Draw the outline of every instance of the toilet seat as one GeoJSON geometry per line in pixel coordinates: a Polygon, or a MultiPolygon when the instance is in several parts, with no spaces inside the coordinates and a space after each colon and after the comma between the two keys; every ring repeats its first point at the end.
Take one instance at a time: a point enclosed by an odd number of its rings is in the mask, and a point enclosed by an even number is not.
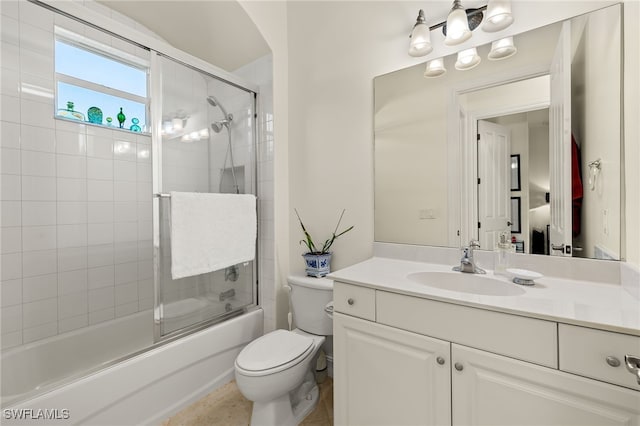
{"type": "Polygon", "coordinates": [[[273,374],[287,369],[303,361],[314,348],[314,339],[300,334],[284,330],[276,330],[257,339],[250,343],[241,351],[236,360],[236,367],[242,375],[251,376],[263,376],[273,374]]]}

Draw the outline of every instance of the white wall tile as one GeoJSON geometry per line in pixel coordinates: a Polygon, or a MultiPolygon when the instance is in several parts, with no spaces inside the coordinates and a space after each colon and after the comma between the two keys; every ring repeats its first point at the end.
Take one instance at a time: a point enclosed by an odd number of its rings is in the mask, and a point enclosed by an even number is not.
{"type": "Polygon", "coordinates": [[[115,140],[113,146],[113,154],[115,159],[123,161],[136,161],[136,143],[122,140],[115,140]]]}
{"type": "Polygon", "coordinates": [[[73,247],[87,247],[87,224],[75,224],[73,225],[57,225],[57,246],[59,249],[73,247]]]}
{"type": "Polygon", "coordinates": [[[138,224],[138,239],[139,241],[150,240],[153,238],[153,232],[152,221],[139,221],[138,224]]]}
{"type": "Polygon", "coordinates": [[[154,285],[152,279],[146,279],[144,280],[140,280],[137,282],[138,290],[138,295],[140,299],[149,298],[153,298],[154,294],[154,285]]]}
{"type": "Polygon", "coordinates": [[[2,201],[21,200],[22,198],[21,181],[21,176],[13,175],[6,175],[2,174],[4,175],[0,175],[0,183],[1,187],[0,192],[0,198],[2,201]]]}
{"type": "Polygon", "coordinates": [[[49,274],[33,277],[28,277],[23,279],[23,302],[26,303],[32,302],[44,299],[48,299],[57,297],[58,289],[57,274],[49,274]]]}
{"type": "Polygon", "coordinates": [[[86,269],[88,265],[88,261],[87,246],[84,247],[58,248],[58,271],[62,272],[82,269],[86,269]]]}
{"type": "Polygon", "coordinates": [[[137,200],[140,202],[152,202],[152,182],[137,182],[137,200]]]}
{"type": "Polygon", "coordinates": [[[17,175],[21,174],[21,169],[20,150],[16,149],[2,148],[0,153],[1,159],[0,169],[3,174],[13,174],[17,175]]]}
{"type": "Polygon", "coordinates": [[[8,68],[14,70],[20,70],[20,51],[19,46],[3,41],[2,40],[0,50],[1,56],[0,60],[3,68],[8,68]]]}
{"type": "Polygon", "coordinates": [[[55,201],[56,197],[56,179],[52,177],[26,176],[22,176],[22,201],[55,201]]]}
{"type": "MultiPolygon", "coordinates": [[[[20,113],[21,111],[19,107],[20,103],[20,99],[17,97],[10,96],[2,94],[0,97],[0,106],[2,113],[2,120],[7,122],[20,123],[20,113]]],[[[2,65],[5,66],[5,63],[3,59],[2,65]]],[[[5,47],[3,43],[3,48],[5,47]]]]}
{"type": "Polygon", "coordinates": [[[22,222],[22,206],[20,201],[2,201],[0,204],[0,209],[1,227],[8,227],[21,226],[22,222]]]}
{"type": "Polygon", "coordinates": [[[88,245],[91,246],[98,245],[109,244],[114,242],[114,225],[111,223],[106,223],[102,224],[88,224],[88,245]]]}
{"type": "Polygon", "coordinates": [[[20,125],[16,123],[11,123],[3,121],[0,121],[0,146],[7,148],[11,148],[20,149],[20,125]]]}
{"type": "Polygon", "coordinates": [[[57,201],[87,201],[87,181],[82,179],[58,178],[57,181],[57,201]]]}
{"type": "MultiPolygon", "coordinates": [[[[20,97],[20,75],[19,71],[10,69],[3,68],[0,72],[0,94],[6,95],[14,97],[20,97]]],[[[0,28],[4,34],[5,28],[0,28]]],[[[4,25],[4,18],[3,23],[4,25]]]]}
{"type": "Polygon", "coordinates": [[[55,154],[45,152],[31,151],[23,150],[21,158],[23,175],[36,176],[56,176],[56,158],[55,154]]]}
{"type": "Polygon", "coordinates": [[[56,205],[55,201],[22,201],[22,222],[23,226],[32,226],[55,225],[57,220],[56,205]]]}
{"type": "Polygon", "coordinates": [[[0,299],[2,307],[10,306],[20,304],[22,303],[22,279],[17,279],[15,280],[9,280],[0,282],[0,299]]]}
{"type": "Polygon", "coordinates": [[[20,90],[21,98],[24,99],[39,102],[47,103],[54,99],[55,91],[55,85],[53,75],[49,78],[22,73],[20,76],[21,80],[20,85],[20,90]]]}
{"type": "MultiPolygon", "coordinates": [[[[22,344],[22,334],[23,336],[22,330],[14,332],[3,334],[0,339],[3,350],[18,346],[22,344]]],[[[2,1],[0,4],[8,3],[6,1],[2,1]]]]}
{"type": "Polygon", "coordinates": [[[52,298],[23,304],[23,326],[25,329],[53,322],[57,324],[57,298],[52,298]]]}
{"type": "Polygon", "coordinates": [[[88,201],[88,223],[109,223],[114,222],[114,202],[94,201],[88,201]]]}
{"type": "Polygon", "coordinates": [[[137,309],[138,293],[138,285],[137,281],[127,283],[115,286],[115,305],[122,305],[134,302],[137,309]]]}
{"type": "Polygon", "coordinates": [[[151,161],[151,146],[142,144],[138,144],[137,147],[137,161],[139,162],[146,163],[150,163],[151,161]]]}
{"type": "Polygon", "coordinates": [[[57,155],[56,158],[57,176],[65,178],[74,178],[83,179],[87,177],[87,159],[81,156],[67,155],[57,155]]]}
{"type": "Polygon", "coordinates": [[[19,19],[19,1],[17,0],[14,1],[10,0],[0,2],[0,12],[3,16],[7,16],[17,20],[19,19]]]}
{"type": "Polygon", "coordinates": [[[151,221],[152,219],[152,203],[150,202],[138,202],[137,208],[138,218],[137,216],[138,221],[151,221]]]}
{"type": "Polygon", "coordinates": [[[111,320],[115,318],[115,312],[114,307],[110,307],[99,311],[93,311],[89,313],[89,324],[92,325],[111,320]]]}
{"type": "Polygon", "coordinates": [[[58,292],[59,296],[76,293],[81,293],[86,294],[88,287],[88,269],[79,269],[77,270],[67,271],[58,273],[58,292]]]}
{"type": "Polygon", "coordinates": [[[33,151],[50,152],[55,152],[55,133],[53,129],[33,126],[23,124],[19,127],[20,131],[21,149],[33,151]]]}
{"type": "Polygon", "coordinates": [[[0,262],[1,266],[0,273],[0,279],[4,281],[22,278],[22,253],[13,253],[11,254],[0,255],[0,262]]]}
{"type": "Polygon", "coordinates": [[[137,188],[136,183],[130,182],[125,182],[116,181],[114,184],[114,200],[117,202],[137,201],[137,188]]]}
{"type": "Polygon", "coordinates": [[[25,328],[23,332],[23,341],[25,344],[34,341],[39,340],[56,335],[58,330],[57,329],[57,321],[45,324],[34,327],[29,328],[25,328]]]}
{"type": "Polygon", "coordinates": [[[153,243],[151,239],[146,241],[138,241],[138,261],[149,260],[153,260],[153,243]]]}
{"type": "Polygon", "coordinates": [[[84,314],[75,317],[62,319],[58,321],[58,329],[59,333],[63,333],[85,327],[89,325],[88,318],[88,314],[84,314]]]}
{"type": "Polygon", "coordinates": [[[56,226],[23,226],[22,231],[22,239],[23,249],[26,253],[28,251],[49,250],[56,249],[56,226]]]}
{"type": "Polygon", "coordinates": [[[113,159],[113,142],[111,138],[102,136],[91,135],[87,135],[86,146],[87,152],[87,156],[108,159],[113,159]]]}
{"type": "Polygon", "coordinates": [[[114,251],[113,263],[117,265],[123,263],[136,262],[138,259],[138,241],[131,241],[129,242],[116,242],[114,245],[115,250],[114,251]]]}
{"type": "Polygon", "coordinates": [[[153,298],[141,298],[138,303],[139,309],[139,311],[143,311],[153,309],[154,305],[154,301],[153,298]]]}
{"type": "Polygon", "coordinates": [[[60,130],[55,130],[56,152],[60,154],[77,155],[86,155],[87,148],[86,137],[85,133],[72,132],[60,130]]]}
{"type": "Polygon", "coordinates": [[[125,316],[130,315],[137,312],[138,310],[138,301],[136,297],[136,300],[132,302],[125,304],[120,305],[116,305],[115,310],[115,314],[117,318],[125,316]]]}
{"type": "Polygon", "coordinates": [[[45,30],[23,22],[20,25],[20,45],[21,51],[25,49],[31,51],[52,57],[54,53],[54,40],[51,32],[52,28],[45,30]]]}
{"type": "Polygon", "coordinates": [[[122,181],[135,182],[137,179],[137,163],[129,161],[118,160],[114,160],[113,167],[113,176],[114,180],[118,181],[122,181]]]}
{"type": "Polygon", "coordinates": [[[87,223],[87,201],[60,201],[56,203],[57,219],[57,224],[63,225],[64,224],[82,224],[87,223]]]}
{"type": "Polygon", "coordinates": [[[58,316],[60,320],[67,318],[80,316],[88,314],[88,294],[85,292],[80,292],[61,296],[58,300],[58,316]]]}
{"type": "Polygon", "coordinates": [[[114,202],[114,211],[115,215],[114,218],[115,222],[134,222],[138,220],[138,216],[137,209],[138,205],[135,201],[133,202],[114,202]]]}
{"type": "Polygon", "coordinates": [[[100,180],[87,180],[88,190],[88,201],[114,201],[114,184],[112,181],[100,180]]]}
{"type": "Polygon", "coordinates": [[[1,317],[1,326],[2,334],[11,333],[11,332],[20,331],[22,328],[23,321],[22,320],[22,305],[16,305],[3,308],[0,313],[1,317]]]}
{"type": "Polygon", "coordinates": [[[40,251],[24,252],[22,255],[22,273],[23,277],[35,276],[49,274],[57,272],[57,250],[46,250],[44,251],[40,251]]]}
{"type": "Polygon", "coordinates": [[[41,127],[45,128],[54,129],[55,125],[52,112],[53,108],[53,100],[49,103],[36,102],[34,101],[23,99],[20,103],[22,124],[41,127]]]}
{"type": "MultiPolygon", "coordinates": [[[[136,282],[138,277],[138,262],[131,262],[127,263],[115,264],[115,282],[116,286],[128,283],[136,282]]],[[[130,300],[125,301],[129,302],[130,300]]]]}
{"type": "Polygon", "coordinates": [[[138,279],[140,280],[153,279],[153,262],[150,260],[146,261],[142,261],[138,262],[138,279]]]}
{"type": "Polygon", "coordinates": [[[22,251],[21,227],[2,227],[0,230],[0,253],[3,254],[14,253],[18,253],[22,251]]]}
{"type": "Polygon", "coordinates": [[[137,222],[121,222],[115,224],[114,229],[114,237],[116,243],[121,242],[137,241],[138,232],[137,228],[138,226],[137,222]]]}
{"type": "Polygon", "coordinates": [[[87,160],[87,176],[89,179],[102,180],[113,180],[114,176],[114,164],[113,160],[109,159],[98,158],[89,157],[87,160]]]}
{"type": "Polygon", "coordinates": [[[94,312],[102,310],[108,308],[114,308],[114,295],[115,291],[113,286],[101,288],[89,290],[89,313],[94,312]]]}
{"type": "Polygon", "coordinates": [[[111,244],[96,245],[92,245],[88,247],[88,267],[94,267],[110,265],[114,264],[114,246],[111,242],[111,244]]]}
{"type": "Polygon", "coordinates": [[[88,271],[88,287],[90,291],[93,290],[106,287],[113,287],[115,282],[115,269],[114,265],[108,265],[106,266],[91,268],[88,271]]]}
{"type": "Polygon", "coordinates": [[[151,164],[138,162],[137,165],[137,181],[142,182],[152,182],[152,169],[151,164]]]}
{"type": "Polygon", "coordinates": [[[40,6],[28,2],[20,1],[20,19],[21,23],[29,24],[45,30],[52,31],[53,29],[53,19],[54,13],[40,6]]]}

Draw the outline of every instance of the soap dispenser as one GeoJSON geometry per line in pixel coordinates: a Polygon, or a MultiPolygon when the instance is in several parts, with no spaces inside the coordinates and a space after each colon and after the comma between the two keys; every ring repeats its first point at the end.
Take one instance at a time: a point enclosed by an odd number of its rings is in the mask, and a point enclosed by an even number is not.
{"type": "Polygon", "coordinates": [[[506,270],[509,266],[508,259],[509,261],[508,254],[513,251],[512,245],[510,241],[509,231],[504,231],[499,234],[499,241],[497,247],[495,262],[494,273],[496,275],[507,275],[506,270]]]}

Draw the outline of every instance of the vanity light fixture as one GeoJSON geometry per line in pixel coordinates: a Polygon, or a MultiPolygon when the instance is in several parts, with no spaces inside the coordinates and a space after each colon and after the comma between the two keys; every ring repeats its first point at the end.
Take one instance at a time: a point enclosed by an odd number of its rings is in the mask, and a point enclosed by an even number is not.
{"type": "Polygon", "coordinates": [[[429,53],[433,50],[430,37],[430,29],[426,22],[424,11],[420,8],[418,16],[410,37],[411,39],[409,50],[409,55],[411,56],[418,57],[423,56],[429,53]]]}
{"type": "Polygon", "coordinates": [[[471,31],[467,14],[460,1],[461,0],[454,0],[452,8],[447,18],[446,27],[443,31],[446,31],[445,45],[451,46],[460,44],[471,38],[471,31]]]}
{"type": "Polygon", "coordinates": [[[426,63],[426,69],[424,73],[424,77],[429,78],[438,77],[446,73],[446,69],[444,65],[444,58],[438,58],[430,61],[426,63]]]}
{"type": "Polygon", "coordinates": [[[487,7],[486,16],[482,26],[482,30],[488,32],[496,32],[506,28],[513,23],[513,17],[511,11],[511,4],[510,0],[489,0],[487,7]]]}
{"type": "Polygon", "coordinates": [[[476,47],[464,50],[458,53],[457,60],[454,67],[458,70],[469,70],[477,66],[481,61],[481,59],[477,52],[476,47]]]}
{"type": "Polygon", "coordinates": [[[461,44],[470,39],[473,31],[482,24],[481,28],[487,32],[495,32],[507,28],[513,21],[510,0],[489,0],[487,5],[474,9],[465,9],[462,5],[461,0],[453,0],[452,7],[445,21],[429,27],[426,23],[425,13],[421,8],[412,30],[410,38],[409,55],[415,57],[425,56],[431,52],[433,48],[430,37],[430,31],[441,27],[445,36],[444,45],[453,46],[461,44]]]}
{"type": "Polygon", "coordinates": [[[499,60],[508,58],[514,55],[517,51],[513,41],[513,37],[507,37],[493,42],[492,41],[491,50],[488,56],[488,60],[499,60]]]}

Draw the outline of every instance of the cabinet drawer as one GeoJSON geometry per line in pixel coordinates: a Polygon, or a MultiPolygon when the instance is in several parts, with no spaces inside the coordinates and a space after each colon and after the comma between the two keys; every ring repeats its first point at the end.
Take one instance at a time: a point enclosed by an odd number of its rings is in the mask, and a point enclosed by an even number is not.
{"type": "Polygon", "coordinates": [[[626,354],[640,357],[640,337],[575,326],[559,324],[559,361],[561,370],[600,380],[638,390],[640,390],[640,386],[637,381],[637,377],[626,369],[624,358],[626,354]],[[609,359],[614,366],[609,365],[607,357],[614,357],[609,359]],[[616,367],[614,358],[620,363],[616,367]]]}
{"type": "Polygon", "coordinates": [[[553,322],[430,300],[380,291],[376,295],[376,308],[377,322],[441,339],[531,362],[553,368],[557,368],[557,324],[553,322]]]}
{"type": "Polygon", "coordinates": [[[340,282],[334,282],[334,310],[345,314],[373,321],[376,319],[375,294],[375,290],[368,288],[347,284],[340,282]]]}

